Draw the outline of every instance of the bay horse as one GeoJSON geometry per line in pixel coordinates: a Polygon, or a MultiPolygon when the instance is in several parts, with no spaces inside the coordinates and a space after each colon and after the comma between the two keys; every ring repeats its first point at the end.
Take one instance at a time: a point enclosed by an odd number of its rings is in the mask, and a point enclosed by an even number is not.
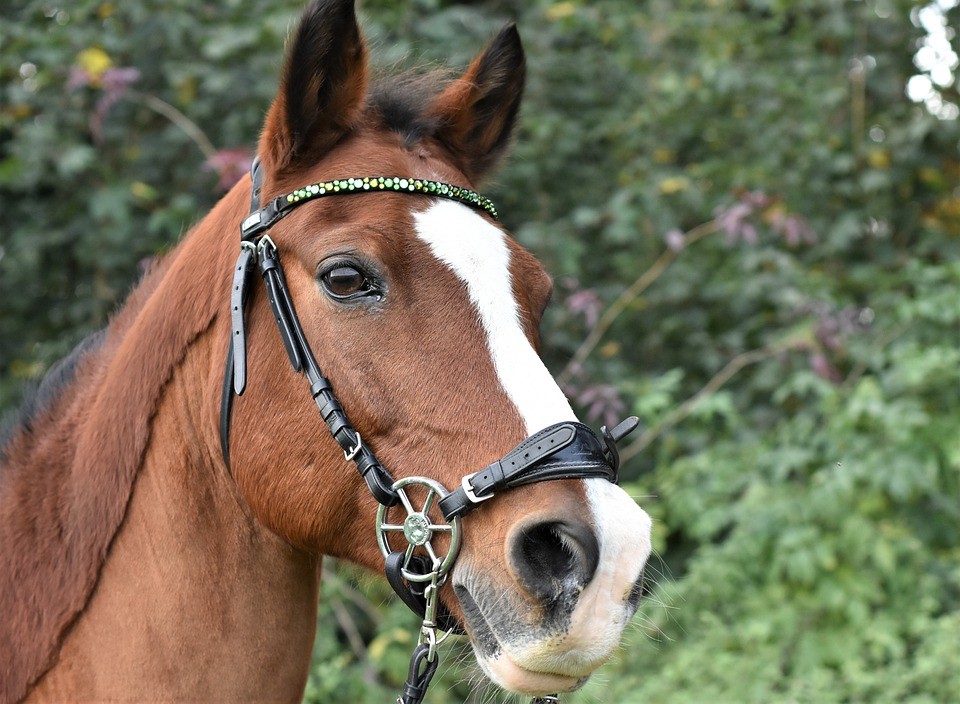
{"type": "MultiPolygon", "coordinates": [[[[315,0],[290,39],[279,89],[259,137],[257,182],[244,178],[147,274],[104,331],[88,339],[47,375],[35,400],[0,444],[0,702],[175,700],[208,701],[299,701],[305,688],[316,623],[321,556],[330,555],[374,569],[383,568],[382,538],[373,519],[378,499],[386,510],[401,483],[422,475],[462,499],[462,548],[449,574],[430,573],[449,622],[467,632],[482,671],[506,690],[534,695],[575,690],[614,652],[639,599],[643,568],[650,551],[650,518],[608,478],[582,475],[575,461],[516,490],[501,476],[495,498],[476,487],[556,432],[583,433],[570,406],[537,354],[539,321],[550,296],[551,281],[534,257],[513,241],[473,189],[504,154],[518,113],[526,69],[517,28],[507,26],[460,76],[433,90],[428,81],[369,84],[366,51],[351,0],[315,0]],[[223,436],[224,347],[234,334],[231,308],[237,225],[265,212],[260,199],[308,200],[325,186],[358,193],[314,200],[276,221],[254,248],[268,288],[251,287],[244,305],[245,392],[232,400],[223,436]],[[304,349],[314,351],[350,418],[352,461],[373,456],[399,478],[385,499],[372,497],[368,478],[345,466],[330,417],[310,412],[302,376],[277,337],[277,295],[286,296],[304,349]],[[397,174],[410,194],[363,178],[366,174],[397,174]],[[284,273],[269,280],[270,252],[284,273]]],[[[445,509],[441,549],[451,549],[456,510],[445,509]]],[[[311,380],[315,400],[327,393],[311,380]]],[[[380,530],[399,530],[387,517],[380,530]]]]}

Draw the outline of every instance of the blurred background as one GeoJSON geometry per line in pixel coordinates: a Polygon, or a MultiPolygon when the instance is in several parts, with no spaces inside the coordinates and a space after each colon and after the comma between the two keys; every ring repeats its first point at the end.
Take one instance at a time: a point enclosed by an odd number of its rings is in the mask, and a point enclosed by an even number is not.
{"type": "MultiPolygon", "coordinates": [[[[506,20],[518,20],[530,63],[527,97],[512,159],[484,190],[499,205],[505,223],[555,276],[556,294],[544,324],[545,356],[584,420],[596,426],[636,413],[643,423],[626,450],[625,487],[656,519],[648,592],[621,653],[569,702],[950,702],[960,698],[960,150],[957,0],[474,0],[360,0],[360,10],[375,60],[386,72],[410,65],[463,67],[506,20]]],[[[5,1],[0,18],[0,412],[15,408],[24,389],[86,334],[107,324],[149,258],[170,249],[246,169],[278,76],[284,37],[302,6],[298,0],[5,1]]],[[[390,702],[405,675],[416,619],[392,599],[384,582],[345,565],[332,565],[325,580],[314,665],[305,701],[390,702]]],[[[464,646],[450,646],[431,703],[500,701],[477,673],[464,646]]]]}

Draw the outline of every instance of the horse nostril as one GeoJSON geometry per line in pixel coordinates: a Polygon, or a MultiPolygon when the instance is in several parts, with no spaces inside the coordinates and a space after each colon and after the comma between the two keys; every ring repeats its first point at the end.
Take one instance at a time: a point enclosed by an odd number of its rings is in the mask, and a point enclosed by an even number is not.
{"type": "Polygon", "coordinates": [[[590,582],[596,570],[599,559],[599,546],[592,530],[584,524],[570,521],[546,521],[522,527],[513,537],[510,549],[510,561],[516,575],[533,596],[544,600],[555,599],[564,593],[580,589],[590,582]]]}

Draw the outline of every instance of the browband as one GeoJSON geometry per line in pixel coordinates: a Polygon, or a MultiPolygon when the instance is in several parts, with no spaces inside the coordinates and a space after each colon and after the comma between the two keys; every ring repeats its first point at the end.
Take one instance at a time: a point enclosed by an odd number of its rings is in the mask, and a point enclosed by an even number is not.
{"type": "MultiPolygon", "coordinates": [[[[491,200],[469,189],[437,181],[399,177],[380,176],[342,179],[311,184],[276,198],[263,207],[259,208],[259,194],[257,194],[257,208],[251,208],[251,214],[241,223],[241,239],[252,240],[266,231],[293,209],[304,202],[334,195],[375,191],[390,192],[417,193],[457,201],[486,212],[497,220],[498,216],[497,209],[491,200]]],[[[253,169],[260,168],[258,162],[253,169]]]]}

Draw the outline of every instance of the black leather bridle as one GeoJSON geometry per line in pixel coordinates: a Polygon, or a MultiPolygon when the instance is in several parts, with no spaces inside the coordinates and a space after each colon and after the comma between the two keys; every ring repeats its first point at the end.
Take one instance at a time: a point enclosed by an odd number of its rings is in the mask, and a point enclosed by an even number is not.
{"type": "Polygon", "coordinates": [[[277,247],[268,235],[270,228],[295,208],[317,198],[374,191],[418,194],[458,201],[497,217],[497,212],[491,201],[468,189],[428,180],[397,177],[373,177],[341,179],[309,185],[260,205],[263,171],[257,158],[251,168],[252,189],[250,214],[241,225],[241,249],[234,271],[231,295],[231,339],[228,347],[221,401],[221,449],[226,466],[230,469],[230,432],[233,395],[242,395],[247,384],[245,306],[255,265],[260,272],[280,335],[293,369],[304,374],[321,415],[348,462],[352,460],[375,500],[381,505],[377,515],[378,542],[385,558],[388,581],[405,603],[424,620],[420,640],[411,659],[410,674],[397,704],[420,704],[438,665],[436,629],[454,633],[460,626],[442,608],[437,595],[455,561],[460,547],[460,518],[501,491],[536,482],[572,478],[602,478],[617,483],[619,460],[616,443],[635,429],[639,421],[632,416],[610,431],[601,427],[602,441],[588,426],[575,422],[561,422],[535,433],[501,459],[464,478],[452,493],[433,479],[409,476],[396,482],[350,422],[328,379],[322,374],[299,321],[284,276],[277,247]],[[435,532],[449,535],[449,545],[443,557],[434,550],[430,539],[435,532]],[[401,503],[408,514],[402,525],[388,522],[388,509],[401,503]],[[427,490],[427,497],[418,511],[406,489],[413,485],[427,490]],[[394,550],[389,535],[402,532],[408,543],[404,550],[394,550]],[[429,514],[434,501],[446,523],[435,523],[429,514]]]}

